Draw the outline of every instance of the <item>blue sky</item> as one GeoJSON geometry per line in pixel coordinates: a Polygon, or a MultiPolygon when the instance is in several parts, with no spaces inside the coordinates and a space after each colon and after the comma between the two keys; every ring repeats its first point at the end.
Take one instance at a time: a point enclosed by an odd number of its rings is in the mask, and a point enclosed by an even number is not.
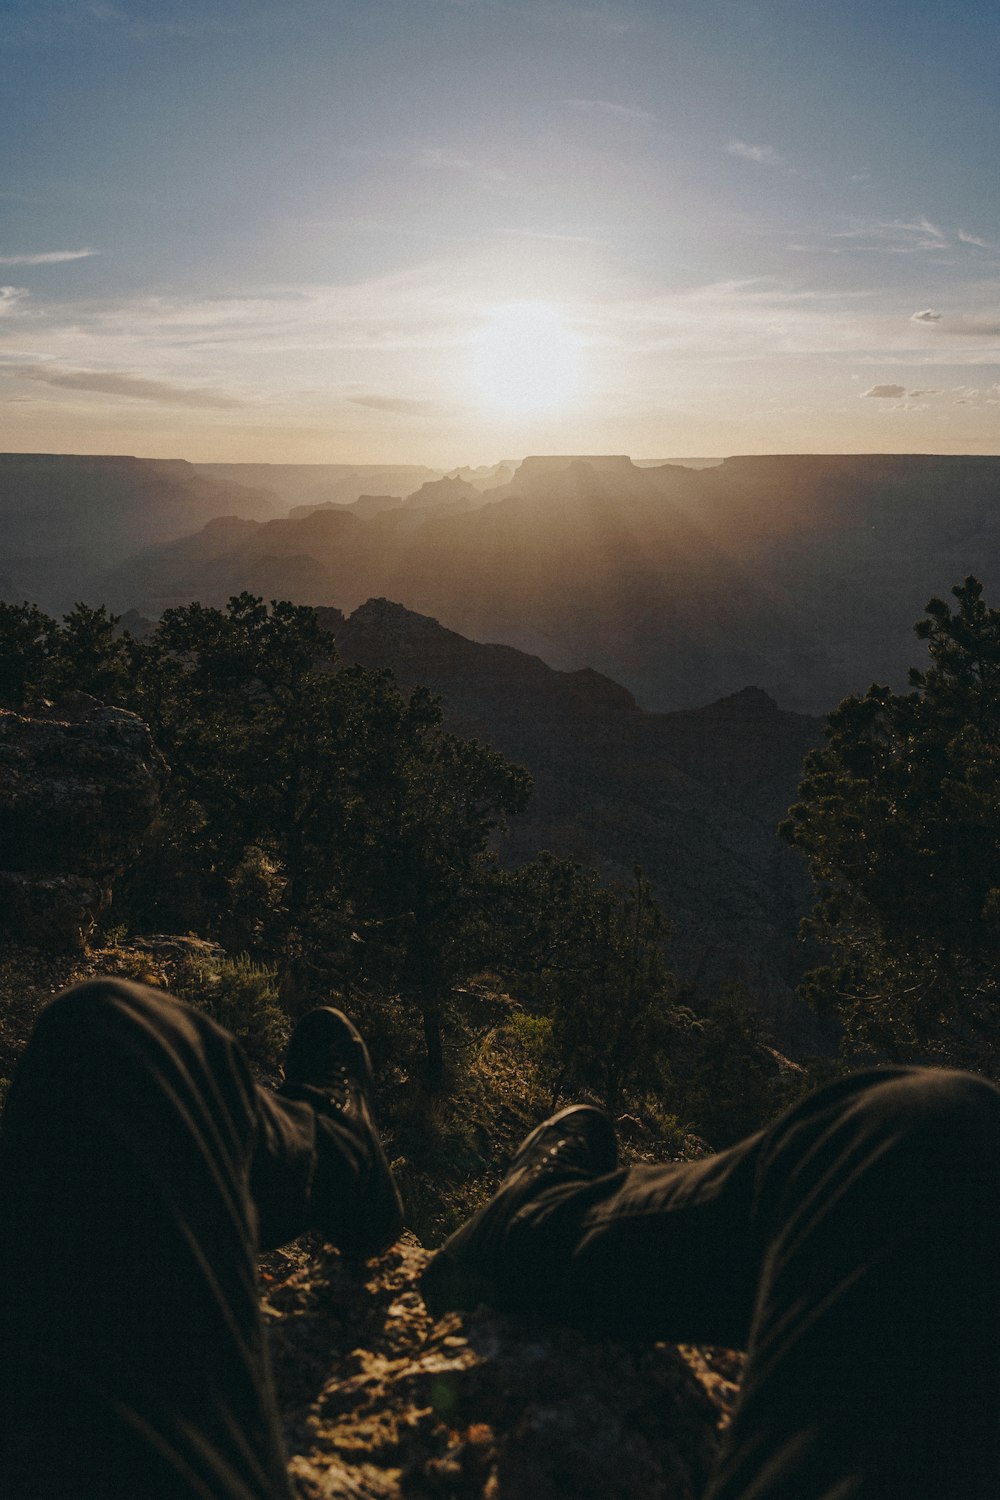
{"type": "MultiPolygon", "coordinates": [[[[471,0],[286,0],[279,4],[5,1],[0,26],[0,447],[57,451],[120,451],[206,459],[487,461],[528,450],[629,451],[640,457],[763,451],[997,451],[1000,432],[1000,8],[986,5],[709,0],[669,3],[471,0]],[[484,334],[512,303],[543,310],[534,338],[564,345],[572,378],[540,348],[535,392],[551,374],[550,401],[504,401],[504,382],[482,382],[484,334]]],[[[533,360],[530,326],[515,358],[533,360]]]]}

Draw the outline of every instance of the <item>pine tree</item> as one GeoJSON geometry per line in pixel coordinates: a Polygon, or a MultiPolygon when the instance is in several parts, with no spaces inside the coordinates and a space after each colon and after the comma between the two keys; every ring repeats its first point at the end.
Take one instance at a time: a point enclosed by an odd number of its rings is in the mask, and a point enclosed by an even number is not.
{"type": "Polygon", "coordinates": [[[1000,611],[985,606],[982,585],[972,576],[952,590],[958,609],[935,597],[915,632],[929,646],[930,666],[910,671],[910,692],[900,695],[881,685],[844,701],[828,720],[826,746],[808,756],[797,802],[780,831],[807,858],[816,888],[816,905],[805,926],[831,950],[831,963],[810,975],[806,991],[818,1004],[841,1015],[850,1049],[896,1060],[952,1063],[997,1074],[1000,1064],[1000,611]]]}

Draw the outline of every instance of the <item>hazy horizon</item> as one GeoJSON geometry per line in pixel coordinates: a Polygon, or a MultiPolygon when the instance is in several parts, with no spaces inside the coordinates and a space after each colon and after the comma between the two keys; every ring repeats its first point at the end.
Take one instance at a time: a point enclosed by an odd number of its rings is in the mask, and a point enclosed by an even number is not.
{"type": "Polygon", "coordinates": [[[191,462],[479,465],[504,452],[665,454],[854,453],[995,454],[1000,446],[1000,200],[996,192],[1000,12],[963,0],[944,11],[927,0],[806,7],[787,0],[681,0],[668,8],[649,0],[380,0],[368,5],[250,0],[11,0],[0,33],[0,119],[8,148],[0,182],[0,447],[15,451],[187,458],[191,462]]]}

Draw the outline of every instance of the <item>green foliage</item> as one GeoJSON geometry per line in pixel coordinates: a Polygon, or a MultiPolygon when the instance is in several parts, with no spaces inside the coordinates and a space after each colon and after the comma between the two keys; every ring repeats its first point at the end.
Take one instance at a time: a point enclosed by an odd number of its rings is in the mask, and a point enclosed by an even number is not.
{"type": "Polygon", "coordinates": [[[506,1028],[514,1043],[539,1070],[551,1073],[555,1060],[553,1035],[554,1025],[551,1017],[518,1012],[508,1019],[506,1028]]]}
{"type": "Polygon", "coordinates": [[[94,609],[80,602],[58,623],[30,604],[13,605],[0,603],[0,706],[20,710],[41,697],[57,698],[69,691],[84,691],[105,702],[118,702],[127,690],[131,672],[133,643],[130,637],[117,633],[119,618],[102,607],[94,609]]]}
{"type": "Polygon", "coordinates": [[[16,605],[0,602],[0,707],[20,711],[38,691],[46,676],[57,630],[55,622],[33,605],[26,603],[16,605]]]}
{"type": "Polygon", "coordinates": [[[692,1132],[692,1126],[674,1111],[665,1110],[655,1103],[646,1110],[646,1117],[654,1128],[659,1139],[661,1151],[670,1158],[681,1158],[688,1149],[688,1138],[692,1132]]]}
{"type": "MultiPolygon", "coordinates": [[[[555,1095],[572,1086],[596,1091],[615,1109],[626,1091],[662,1083],[666,1048],[679,1014],[663,953],[667,927],[640,872],[628,888],[611,890],[574,863],[544,856],[511,876],[500,870],[494,852],[496,837],[531,792],[529,776],[486,747],[444,732],[439,703],[423,690],[401,695],[390,673],[339,667],[332,637],[320,628],[314,610],[243,593],[222,610],[197,604],[171,609],[141,643],[119,634],[116,616],[80,604],[58,625],[31,610],[7,611],[7,635],[19,647],[9,691],[84,689],[141,714],[172,769],[159,817],[137,864],[116,890],[116,919],[134,929],[197,931],[279,970],[281,999],[292,1012],[335,992],[386,1015],[397,997],[419,1020],[432,1088],[444,1076],[444,1036],[455,986],[488,966],[514,973],[537,1014],[522,1021],[555,1095]]],[[[215,976],[191,984],[219,1005],[237,980],[215,976]]],[[[234,999],[237,1030],[247,996],[234,999]]]]}
{"type": "Polygon", "coordinates": [[[480,966],[487,952],[489,892],[498,875],[489,848],[491,837],[527,799],[531,779],[490,750],[442,731],[439,703],[421,689],[404,698],[387,672],[337,668],[332,636],[320,629],[312,609],[239,595],[222,611],[195,604],[167,612],[153,635],[134,651],[136,686],[128,702],[147,719],[172,768],[159,849],[160,865],[147,870],[142,899],[162,902],[165,889],[189,903],[195,891],[204,913],[219,913],[218,936],[243,939],[287,959],[304,1003],[331,984],[399,989],[421,1013],[431,1076],[440,1078],[443,1066],[441,1027],[451,985],[480,966]]]}
{"type": "Polygon", "coordinates": [[[131,676],[133,642],[129,636],[118,633],[119,617],[109,613],[103,605],[95,609],[79,602],[65,617],[53,641],[53,648],[46,676],[46,693],[56,698],[62,693],[76,690],[86,692],[103,702],[118,702],[127,690],[131,676]]]}
{"type": "Polygon", "coordinates": [[[784,1075],[772,1049],[770,1032],[744,990],[734,983],[722,989],[705,1012],[678,1035],[673,1056],[673,1100],[715,1149],[722,1149],[760,1128],[784,1108],[795,1094],[797,1074],[784,1075]]]}
{"type": "Polygon", "coordinates": [[[806,991],[815,1003],[840,1014],[852,1052],[978,1068],[997,1075],[1000,1063],[1000,611],[986,608],[981,584],[972,577],[952,590],[958,609],[933,598],[915,631],[928,645],[932,665],[910,673],[911,692],[899,695],[880,685],[844,701],[828,720],[827,746],[808,757],[796,807],[780,831],[808,860],[818,896],[806,927],[831,949],[832,962],[810,976],[806,991]]]}
{"type": "Polygon", "coordinates": [[[254,1061],[271,1073],[277,1070],[288,1039],[290,1028],[287,1014],[279,1005],[276,969],[256,964],[244,954],[218,963],[189,963],[176,980],[176,990],[179,996],[205,1012],[234,1035],[254,1061]]]}
{"type": "Polygon", "coordinates": [[[546,1048],[554,1100],[569,1087],[594,1090],[614,1111],[626,1092],[662,1085],[667,1050],[681,1019],[673,976],[667,967],[664,949],[670,930],[641,871],[636,868],[631,886],[615,889],[601,885],[594,872],[546,853],[508,878],[509,946],[507,961],[525,991],[551,1026],[546,1048]]]}

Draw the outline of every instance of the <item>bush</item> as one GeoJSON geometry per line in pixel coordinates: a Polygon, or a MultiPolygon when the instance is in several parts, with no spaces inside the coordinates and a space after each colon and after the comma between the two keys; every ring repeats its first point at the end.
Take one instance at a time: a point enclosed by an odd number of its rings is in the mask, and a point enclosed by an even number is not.
{"type": "Polygon", "coordinates": [[[176,991],[179,996],[207,1014],[235,1036],[251,1059],[267,1071],[277,1072],[290,1032],[290,1021],[279,1005],[276,970],[253,963],[245,954],[216,963],[191,962],[177,976],[176,991]]]}

